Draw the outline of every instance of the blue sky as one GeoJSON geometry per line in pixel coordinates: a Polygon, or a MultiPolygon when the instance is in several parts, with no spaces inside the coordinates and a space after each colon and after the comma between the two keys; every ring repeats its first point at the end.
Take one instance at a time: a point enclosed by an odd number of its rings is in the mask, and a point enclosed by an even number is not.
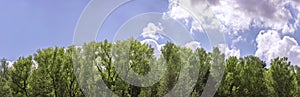
{"type": "Polygon", "coordinates": [[[47,0],[43,1],[31,0],[0,0],[0,26],[1,26],[0,30],[1,36],[0,41],[2,41],[2,45],[0,47],[0,57],[4,57],[10,60],[16,60],[20,56],[26,56],[34,53],[37,49],[42,48],[51,47],[56,45],[59,46],[67,46],[72,44],[72,40],[73,36],[74,28],[81,13],[84,8],[88,2],[87,0],[47,0]]]}
{"type": "MultiPolygon", "coordinates": [[[[236,0],[228,1],[212,0],[207,4],[216,17],[220,22],[223,28],[222,30],[226,37],[227,46],[225,44],[226,51],[223,51],[226,55],[231,56],[233,55],[238,56],[255,55],[267,61],[275,57],[289,57],[292,62],[296,64],[299,63],[300,53],[300,47],[298,43],[300,42],[299,15],[300,4],[292,0],[288,0],[287,2],[282,2],[279,0],[272,1],[264,0],[254,0],[250,3],[244,0],[236,0]],[[232,5],[239,5],[239,9],[237,7],[232,5]]],[[[0,58],[4,57],[11,61],[15,60],[20,56],[27,56],[33,54],[38,49],[56,46],[67,46],[72,45],[74,30],[82,12],[90,0],[48,0],[44,1],[30,0],[1,0],[0,3],[0,29],[2,45],[0,47],[0,58]]],[[[192,31],[193,38],[201,45],[198,45],[210,51],[210,46],[207,36],[201,29],[199,26],[195,25],[195,21],[194,17],[196,17],[186,13],[197,11],[199,4],[193,0],[134,0],[134,1],[121,5],[110,14],[99,31],[98,33],[97,40],[101,41],[104,39],[112,39],[121,26],[128,22],[131,19],[141,14],[145,13],[156,12],[169,15],[175,20],[181,23],[189,30],[192,31]],[[191,10],[185,9],[180,5],[176,4],[179,2],[186,6],[191,6],[191,10]]],[[[139,32],[135,33],[142,33],[143,29],[147,28],[146,23],[144,28],[138,28],[139,32]]],[[[153,22],[155,26],[159,26],[159,22],[153,22]]]]}

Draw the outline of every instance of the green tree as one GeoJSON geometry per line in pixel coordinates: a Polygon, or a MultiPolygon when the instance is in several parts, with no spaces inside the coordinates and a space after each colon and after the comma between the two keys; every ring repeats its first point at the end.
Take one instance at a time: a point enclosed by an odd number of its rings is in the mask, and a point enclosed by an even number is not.
{"type": "Polygon", "coordinates": [[[13,67],[10,73],[11,77],[11,85],[10,87],[12,88],[13,94],[16,97],[29,97],[30,93],[29,92],[29,84],[28,80],[31,74],[33,65],[32,56],[30,56],[26,58],[24,57],[20,57],[17,61],[13,63],[13,67]]]}
{"type": "Polygon", "coordinates": [[[244,65],[242,70],[240,73],[240,83],[239,88],[241,96],[246,96],[257,97],[268,96],[268,90],[265,79],[264,75],[265,69],[264,65],[265,63],[258,58],[254,56],[250,56],[243,58],[241,62],[244,65]]]}
{"type": "Polygon", "coordinates": [[[240,65],[239,62],[240,62],[238,58],[231,56],[233,57],[229,57],[226,61],[225,66],[225,71],[223,79],[221,85],[218,90],[218,95],[228,97],[234,97],[238,96],[237,93],[238,95],[237,91],[240,80],[239,82],[239,74],[241,70],[242,70],[240,65]]]}
{"type": "Polygon", "coordinates": [[[71,47],[67,49],[63,48],[56,47],[54,48],[49,48],[41,50],[38,50],[36,54],[34,55],[34,59],[36,62],[38,66],[36,68],[33,72],[30,83],[31,84],[32,96],[36,96],[47,97],[51,96],[58,97],[65,97],[67,96],[72,97],[76,97],[83,96],[83,93],[82,93],[78,84],[76,81],[73,65],[72,54],[74,47],[71,47]]]}
{"type": "Polygon", "coordinates": [[[12,97],[11,90],[10,85],[9,87],[9,83],[11,80],[9,74],[10,70],[9,72],[10,69],[8,65],[9,65],[6,59],[2,58],[4,59],[1,59],[0,74],[0,95],[4,96],[5,97],[12,97]]]}
{"type": "Polygon", "coordinates": [[[96,61],[97,57],[96,54],[97,48],[97,44],[96,42],[92,42],[90,43],[85,43],[83,46],[79,47],[76,48],[73,53],[74,70],[76,70],[75,75],[78,77],[77,80],[80,85],[82,91],[85,95],[86,96],[92,96],[92,97],[97,95],[100,88],[98,84],[97,86],[97,83],[100,79],[99,74],[96,67],[96,61]]]}
{"type": "Polygon", "coordinates": [[[297,94],[299,97],[300,93],[300,67],[296,66],[295,69],[296,73],[297,85],[297,92],[298,90],[297,94]]]}
{"type": "MultiPolygon", "coordinates": [[[[211,56],[211,60],[210,63],[211,61],[210,67],[208,80],[207,79],[206,86],[209,88],[205,88],[208,90],[206,91],[213,91],[218,90],[219,85],[220,86],[222,80],[223,74],[224,76],[225,64],[225,55],[218,49],[220,48],[214,48],[212,52],[208,54],[212,55],[211,56]]],[[[210,93],[210,92],[205,92],[201,95],[206,96],[215,96],[210,93]]]]}
{"type": "Polygon", "coordinates": [[[66,95],[70,97],[83,97],[84,95],[82,91],[78,82],[77,81],[75,73],[76,68],[74,67],[73,56],[75,49],[75,47],[73,46],[68,47],[65,51],[65,55],[64,58],[67,60],[63,62],[65,63],[63,67],[64,68],[63,71],[64,79],[66,82],[66,88],[65,86],[66,95]]]}
{"type": "MultiPolygon", "coordinates": [[[[172,43],[167,43],[161,50],[163,54],[159,57],[153,56],[154,50],[150,45],[140,43],[132,38],[127,40],[110,43],[106,40],[102,42],[94,42],[86,43],[82,46],[71,46],[67,48],[56,47],[39,50],[33,56],[25,57],[20,57],[10,68],[6,59],[1,59],[0,72],[0,93],[1,97],[79,97],[90,96],[111,97],[105,87],[120,97],[160,97],[164,96],[175,88],[176,95],[167,95],[170,96],[176,96],[189,95],[182,91],[187,90],[186,85],[191,84],[191,80],[197,77],[196,83],[190,95],[193,97],[205,96],[226,97],[237,97],[241,96],[252,97],[263,97],[267,96],[274,97],[296,97],[300,96],[300,67],[292,65],[287,58],[276,58],[270,61],[270,68],[266,68],[266,63],[262,61],[257,57],[253,56],[249,56],[241,58],[231,57],[225,60],[225,55],[221,53],[219,49],[214,48],[212,52],[206,52],[203,48],[199,48],[194,51],[188,48],[178,46],[172,43]],[[148,82],[152,81],[139,79],[134,80],[130,79],[134,74],[128,70],[133,71],[139,75],[147,75],[151,70],[158,71],[155,73],[164,74],[160,70],[165,70],[164,75],[160,81],[149,87],[139,87],[126,82],[118,73],[125,74],[125,79],[137,82],[148,82]],[[203,94],[204,88],[210,90],[217,89],[218,86],[218,90],[216,95],[203,94]],[[117,70],[126,67],[130,67],[123,71],[117,70]],[[181,82],[182,78],[187,81],[181,82]],[[200,71],[194,73],[195,69],[200,71]],[[99,86],[104,84],[104,88],[99,86]]],[[[155,78],[155,75],[148,78],[155,78]]]]}
{"type": "MultiPolygon", "coordinates": [[[[199,48],[194,52],[194,56],[196,57],[192,57],[191,61],[191,65],[200,65],[198,66],[191,66],[191,68],[198,67],[199,67],[199,72],[197,81],[195,86],[191,95],[194,97],[198,97],[201,96],[202,93],[207,81],[209,74],[209,69],[211,65],[210,63],[211,61],[211,55],[206,52],[203,48],[199,48]]],[[[193,73],[192,75],[194,75],[193,73]]]]}
{"type": "MultiPolygon", "coordinates": [[[[166,69],[164,77],[163,76],[161,83],[160,81],[160,86],[158,92],[159,96],[164,96],[169,91],[173,88],[176,83],[177,82],[181,67],[182,61],[181,63],[180,52],[180,48],[174,44],[172,43],[168,43],[162,48],[161,52],[162,50],[163,57],[165,61],[166,69]]],[[[169,95],[172,96],[176,96],[174,95],[169,95]]]]}
{"type": "Polygon", "coordinates": [[[296,88],[295,77],[293,71],[293,67],[292,69],[291,64],[292,63],[288,62],[288,58],[284,57],[286,58],[276,58],[271,61],[271,66],[269,71],[268,71],[272,79],[271,80],[271,85],[273,88],[274,92],[274,96],[279,97],[295,97],[296,95],[296,88]]]}

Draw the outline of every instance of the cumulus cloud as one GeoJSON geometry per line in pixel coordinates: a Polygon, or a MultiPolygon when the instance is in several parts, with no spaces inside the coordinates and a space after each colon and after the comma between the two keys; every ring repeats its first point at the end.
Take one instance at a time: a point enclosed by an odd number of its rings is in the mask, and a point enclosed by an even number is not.
{"type": "Polygon", "coordinates": [[[151,46],[154,50],[154,54],[157,58],[158,57],[161,55],[161,47],[165,45],[163,44],[161,44],[161,45],[157,43],[158,42],[152,39],[144,39],[146,40],[142,40],[141,43],[143,44],[147,44],[151,46]]]}
{"type": "Polygon", "coordinates": [[[292,0],[293,4],[293,6],[295,6],[299,11],[300,9],[300,4],[299,0],[292,0]]]}
{"type": "Polygon", "coordinates": [[[153,49],[154,47],[154,54],[157,58],[158,57],[161,55],[161,47],[165,45],[163,44],[159,44],[157,41],[160,39],[165,38],[158,33],[161,32],[163,30],[163,26],[162,28],[161,24],[156,25],[156,24],[149,22],[151,23],[148,23],[147,27],[144,28],[142,33],[141,34],[142,37],[145,38],[147,38],[141,41],[139,41],[143,44],[147,44],[151,46],[153,49]]]}
{"type": "Polygon", "coordinates": [[[288,21],[291,17],[290,13],[289,12],[285,7],[287,3],[286,1],[282,0],[221,0],[219,4],[211,7],[213,9],[217,16],[217,18],[221,20],[223,24],[227,26],[233,30],[234,31],[245,30],[249,29],[250,26],[269,27],[278,30],[283,29],[283,27],[289,23],[288,21]]]}
{"type": "Polygon", "coordinates": [[[7,61],[8,63],[8,67],[12,67],[14,62],[12,61],[7,61]]]}
{"type": "Polygon", "coordinates": [[[286,26],[285,24],[283,28],[282,29],[282,33],[285,34],[292,33],[292,35],[295,31],[296,25],[288,24],[286,26]]]}
{"type": "Polygon", "coordinates": [[[157,40],[160,38],[162,38],[162,36],[158,35],[155,34],[159,31],[162,31],[163,30],[163,26],[162,28],[161,24],[156,25],[153,23],[148,23],[147,27],[144,28],[142,33],[141,36],[145,38],[147,37],[150,38],[157,40]]]}
{"type": "Polygon", "coordinates": [[[194,30],[195,31],[204,32],[203,29],[219,29],[220,27],[220,23],[215,19],[211,10],[207,9],[208,3],[204,2],[201,0],[169,0],[169,11],[164,14],[167,15],[174,19],[179,20],[183,20],[187,26],[191,26],[189,29],[192,34],[194,30]]]}
{"type": "MultiPolygon", "coordinates": [[[[13,66],[14,61],[7,61],[6,59],[7,64],[9,68],[13,66]]],[[[1,62],[0,65],[2,65],[1,62]]]]}
{"type": "MultiPolygon", "coordinates": [[[[13,67],[13,65],[15,61],[5,61],[9,64],[8,65],[9,68],[13,67]]],[[[36,68],[37,68],[38,65],[36,61],[35,60],[31,60],[33,61],[33,67],[36,68]]]]}
{"type": "Polygon", "coordinates": [[[197,48],[201,48],[200,44],[201,43],[196,41],[192,41],[187,43],[186,42],[185,47],[192,49],[194,52],[197,48]]]}
{"type": "Polygon", "coordinates": [[[184,19],[187,23],[188,20],[187,19],[191,17],[190,13],[183,8],[184,7],[178,6],[177,2],[173,2],[175,1],[171,2],[170,1],[169,10],[167,13],[168,14],[170,14],[168,15],[174,19],[178,20],[179,19],[184,19]]]}
{"type": "Polygon", "coordinates": [[[38,64],[35,60],[31,60],[33,61],[33,68],[37,69],[38,68],[38,64]]]}
{"type": "MultiPolygon", "coordinates": [[[[193,21],[197,20],[202,22],[199,24],[206,24],[207,17],[212,18],[216,16],[217,20],[211,19],[215,22],[208,21],[212,23],[207,25],[215,25],[220,26],[217,22],[221,22],[220,28],[222,31],[227,30],[224,32],[229,32],[229,34],[236,34],[240,31],[248,30],[250,26],[259,27],[270,28],[276,30],[281,30],[285,34],[290,33],[294,33],[298,23],[291,24],[288,20],[292,18],[291,13],[287,7],[286,9],[286,5],[291,4],[293,8],[300,12],[300,4],[298,0],[169,0],[169,10],[168,14],[175,19],[184,19],[185,21],[192,22],[187,19],[192,18],[197,18],[191,20],[193,21]]],[[[297,23],[299,20],[300,16],[298,13],[298,17],[294,17],[297,23]]],[[[200,26],[193,28],[198,28],[202,26],[200,26]]]]}
{"type": "Polygon", "coordinates": [[[221,53],[224,53],[226,57],[227,58],[231,56],[235,56],[239,58],[240,56],[240,50],[236,48],[231,49],[225,44],[219,44],[218,47],[220,49],[221,53]]]}
{"type": "MultiPolygon", "coordinates": [[[[193,31],[205,32],[204,31],[204,30],[209,31],[219,31],[223,30],[223,26],[224,27],[215,16],[213,12],[214,11],[207,7],[211,6],[209,5],[213,5],[216,6],[220,4],[220,1],[218,0],[208,0],[208,2],[207,2],[204,0],[169,0],[169,10],[167,13],[170,17],[174,18],[174,19],[187,21],[188,24],[189,22],[191,27],[189,32],[194,33],[193,31]]],[[[235,49],[229,49],[227,45],[220,45],[221,48],[224,48],[223,53],[227,55],[225,56],[235,56],[239,57],[240,55],[240,50],[233,47],[231,47],[235,49]]],[[[187,43],[185,46],[195,49],[195,48],[200,47],[200,43],[193,41],[194,42],[187,43]]]]}
{"type": "Polygon", "coordinates": [[[203,32],[204,31],[202,27],[201,28],[201,24],[196,21],[192,21],[191,28],[190,29],[190,33],[193,34],[195,32],[193,31],[203,32]]]}
{"type": "Polygon", "coordinates": [[[237,48],[235,48],[236,43],[243,41],[247,41],[246,38],[248,37],[241,37],[241,32],[249,30],[253,27],[263,28],[271,30],[267,31],[261,31],[256,40],[257,44],[257,50],[255,55],[262,57],[264,57],[268,60],[277,56],[286,56],[290,58],[290,60],[295,61],[300,58],[298,54],[299,48],[297,41],[293,38],[288,36],[280,37],[280,35],[293,34],[298,30],[300,22],[300,14],[297,13],[300,12],[300,4],[299,0],[169,0],[169,11],[166,13],[175,19],[187,21],[187,23],[191,23],[191,27],[190,32],[192,33],[196,30],[218,29],[228,34],[238,36],[233,40],[231,40],[232,44],[230,48],[226,45],[220,45],[220,47],[224,48],[223,52],[228,56],[234,56],[232,55],[240,56],[240,50],[237,48]],[[271,48],[275,49],[277,50],[269,50],[271,48]],[[290,48],[284,50],[281,48],[290,48]],[[197,24],[198,20],[201,22],[197,24]],[[215,27],[217,28],[210,28],[215,27]]]}
{"type": "Polygon", "coordinates": [[[300,47],[295,39],[289,36],[283,36],[285,37],[281,38],[278,31],[270,30],[266,31],[261,31],[258,35],[256,39],[257,45],[257,50],[255,54],[255,55],[259,57],[267,60],[267,62],[270,62],[271,59],[278,57],[288,57],[291,62],[296,65],[300,65],[300,47]]]}

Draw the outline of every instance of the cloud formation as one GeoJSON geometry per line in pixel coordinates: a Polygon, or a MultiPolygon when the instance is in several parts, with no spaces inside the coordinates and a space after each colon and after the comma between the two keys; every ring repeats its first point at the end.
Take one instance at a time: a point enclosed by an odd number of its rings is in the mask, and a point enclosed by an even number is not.
{"type": "Polygon", "coordinates": [[[295,39],[289,36],[283,36],[285,37],[281,38],[278,31],[270,30],[266,31],[261,31],[257,37],[256,39],[257,45],[257,50],[255,54],[257,56],[261,58],[266,59],[267,62],[270,62],[270,60],[275,58],[278,57],[288,57],[291,62],[295,65],[300,65],[300,47],[295,39]]]}
{"type": "Polygon", "coordinates": [[[192,41],[187,43],[186,42],[185,47],[192,49],[194,52],[197,48],[201,48],[201,44],[200,46],[201,43],[196,41],[192,41]]]}
{"type": "Polygon", "coordinates": [[[161,25],[162,24],[159,24],[157,25],[151,22],[149,23],[148,23],[147,27],[143,28],[143,32],[141,34],[142,37],[146,39],[144,39],[140,42],[143,44],[147,44],[151,46],[153,49],[154,47],[154,54],[157,58],[158,57],[161,55],[161,47],[165,45],[164,44],[160,44],[158,43],[159,39],[165,38],[158,33],[161,32],[162,32],[163,28],[161,25]]]}
{"type": "MultiPolygon", "coordinates": [[[[300,9],[299,5],[300,5],[299,1],[295,0],[237,0],[169,0],[169,9],[168,14],[175,19],[182,19],[188,22],[192,22],[197,19],[201,21],[205,21],[206,17],[216,17],[220,21],[223,26],[223,29],[228,29],[225,31],[231,34],[235,34],[240,31],[248,30],[250,26],[263,27],[268,27],[272,29],[279,30],[283,30],[283,33],[294,33],[294,29],[298,28],[294,24],[289,22],[289,19],[294,18],[298,20],[299,16],[292,18],[290,10],[285,6],[290,4],[299,11],[300,9]],[[188,20],[193,17],[193,18],[197,17],[196,19],[192,19],[192,21],[188,20]],[[210,13],[211,10],[214,13],[210,13]]],[[[197,26],[200,27],[202,26],[197,26]]],[[[198,27],[193,27],[196,28],[198,27]]],[[[203,28],[198,28],[201,29],[203,28]]]]}
{"type": "Polygon", "coordinates": [[[221,22],[235,33],[238,31],[248,30],[250,26],[263,27],[268,27],[277,30],[282,30],[284,26],[289,25],[289,21],[288,20],[292,18],[290,13],[288,9],[284,6],[290,2],[288,2],[284,0],[220,0],[218,5],[214,5],[210,7],[215,11],[217,18],[222,21],[221,22]]]}
{"type": "Polygon", "coordinates": [[[255,55],[269,61],[273,58],[278,57],[287,57],[295,64],[300,62],[300,48],[297,41],[292,37],[286,35],[292,35],[298,31],[300,27],[300,14],[298,14],[300,11],[300,4],[299,0],[169,0],[170,5],[168,14],[175,19],[184,20],[189,22],[187,23],[192,23],[197,20],[201,20],[200,24],[191,25],[190,33],[196,30],[195,29],[205,30],[209,27],[203,27],[203,21],[207,20],[207,17],[211,18],[215,16],[217,20],[213,19],[209,22],[215,22],[207,25],[218,25],[218,23],[213,21],[219,21],[221,26],[220,30],[224,32],[230,37],[237,37],[231,40],[230,39],[231,44],[230,49],[227,45],[223,44],[219,46],[227,56],[240,56],[240,50],[234,46],[241,41],[249,42],[247,41],[256,41],[257,45],[257,50],[255,53],[255,55]],[[254,34],[259,32],[257,37],[253,39],[247,39],[247,36],[241,37],[244,32],[252,33],[254,34]],[[254,33],[253,32],[258,30],[254,30],[251,28],[256,28],[269,29],[260,31],[254,33]],[[201,18],[191,19],[196,16],[201,18]],[[211,10],[214,13],[210,13],[211,10]]]}
{"type": "Polygon", "coordinates": [[[142,40],[141,43],[143,44],[147,44],[151,46],[154,50],[154,54],[157,58],[158,57],[161,55],[161,48],[164,44],[161,45],[157,43],[158,42],[152,39],[144,39],[146,40],[142,40]]]}
{"type": "Polygon", "coordinates": [[[214,18],[212,11],[206,8],[208,5],[208,3],[206,3],[200,0],[169,0],[169,11],[163,14],[167,15],[176,20],[183,21],[185,21],[184,22],[186,26],[190,26],[189,31],[193,34],[194,31],[203,32],[204,32],[203,29],[206,28],[213,29],[217,29],[220,27],[220,23],[214,18]]]}
{"type": "Polygon", "coordinates": [[[12,61],[8,61],[8,67],[12,67],[14,62],[12,61]]]}
{"type": "Polygon", "coordinates": [[[238,59],[240,56],[240,50],[236,48],[231,49],[225,44],[219,44],[218,47],[220,49],[221,53],[224,53],[226,57],[227,58],[231,56],[236,56],[238,59]]]}
{"type": "Polygon", "coordinates": [[[142,33],[141,36],[145,38],[147,37],[150,38],[157,40],[160,38],[161,38],[163,37],[155,34],[160,31],[160,33],[163,29],[164,28],[160,25],[162,24],[156,25],[153,23],[148,23],[147,27],[144,28],[142,33]]]}
{"type": "MultiPolygon", "coordinates": [[[[193,31],[204,32],[204,30],[217,31],[223,30],[221,23],[217,19],[214,15],[212,10],[209,8],[210,4],[216,6],[220,4],[219,0],[208,0],[208,3],[202,0],[169,0],[169,10],[167,13],[168,15],[174,19],[179,20],[184,20],[186,24],[186,25],[190,23],[190,32],[193,33],[195,32],[193,31]]],[[[219,46],[222,50],[223,53],[227,56],[235,56],[240,57],[240,50],[234,47],[231,47],[234,49],[230,49],[227,45],[223,44],[219,45],[219,46]]],[[[186,46],[187,47],[194,49],[197,47],[200,47],[200,43],[194,42],[189,42],[191,43],[187,43],[186,46]]]]}

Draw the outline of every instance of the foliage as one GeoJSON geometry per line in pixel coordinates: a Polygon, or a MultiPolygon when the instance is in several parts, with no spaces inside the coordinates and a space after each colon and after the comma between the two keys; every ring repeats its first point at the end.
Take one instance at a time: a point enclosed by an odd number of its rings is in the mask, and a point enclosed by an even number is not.
{"type": "MultiPolygon", "coordinates": [[[[204,96],[227,97],[237,97],[241,96],[252,97],[263,97],[267,96],[276,97],[300,97],[300,67],[292,65],[287,58],[276,58],[270,61],[270,68],[267,68],[265,62],[254,56],[249,56],[242,58],[237,58],[233,56],[226,59],[224,55],[216,48],[211,52],[206,52],[203,48],[199,48],[194,51],[188,48],[178,46],[172,43],[168,43],[163,46],[161,50],[162,54],[158,57],[154,57],[154,49],[149,45],[141,43],[133,39],[119,41],[110,44],[108,41],[87,43],[82,46],[72,46],[65,48],[57,47],[41,49],[31,56],[25,57],[21,57],[13,63],[12,67],[9,67],[6,59],[1,59],[0,72],[0,97],[85,97],[83,96],[93,97],[99,96],[108,97],[112,96],[107,92],[105,87],[98,86],[104,84],[107,88],[117,95],[123,97],[161,97],[167,94],[175,88],[179,88],[175,92],[182,95],[167,95],[170,96],[190,96],[195,97],[204,96]],[[137,82],[148,82],[152,81],[139,79],[133,80],[130,79],[134,74],[128,71],[133,71],[139,75],[146,75],[153,70],[161,70],[165,72],[158,71],[155,73],[162,73],[163,75],[158,82],[151,86],[147,87],[142,87],[127,83],[124,79],[137,82]],[[197,78],[194,82],[191,93],[187,94],[183,91],[188,88],[183,85],[193,84],[193,78],[197,78]],[[217,90],[215,95],[205,94],[206,89],[212,89],[217,90]],[[178,83],[182,78],[187,81],[178,83]],[[119,74],[125,75],[125,77],[120,76],[119,74]],[[124,71],[118,69],[125,69],[124,71]]],[[[150,76],[149,79],[155,78],[157,76],[150,76]]]]}

